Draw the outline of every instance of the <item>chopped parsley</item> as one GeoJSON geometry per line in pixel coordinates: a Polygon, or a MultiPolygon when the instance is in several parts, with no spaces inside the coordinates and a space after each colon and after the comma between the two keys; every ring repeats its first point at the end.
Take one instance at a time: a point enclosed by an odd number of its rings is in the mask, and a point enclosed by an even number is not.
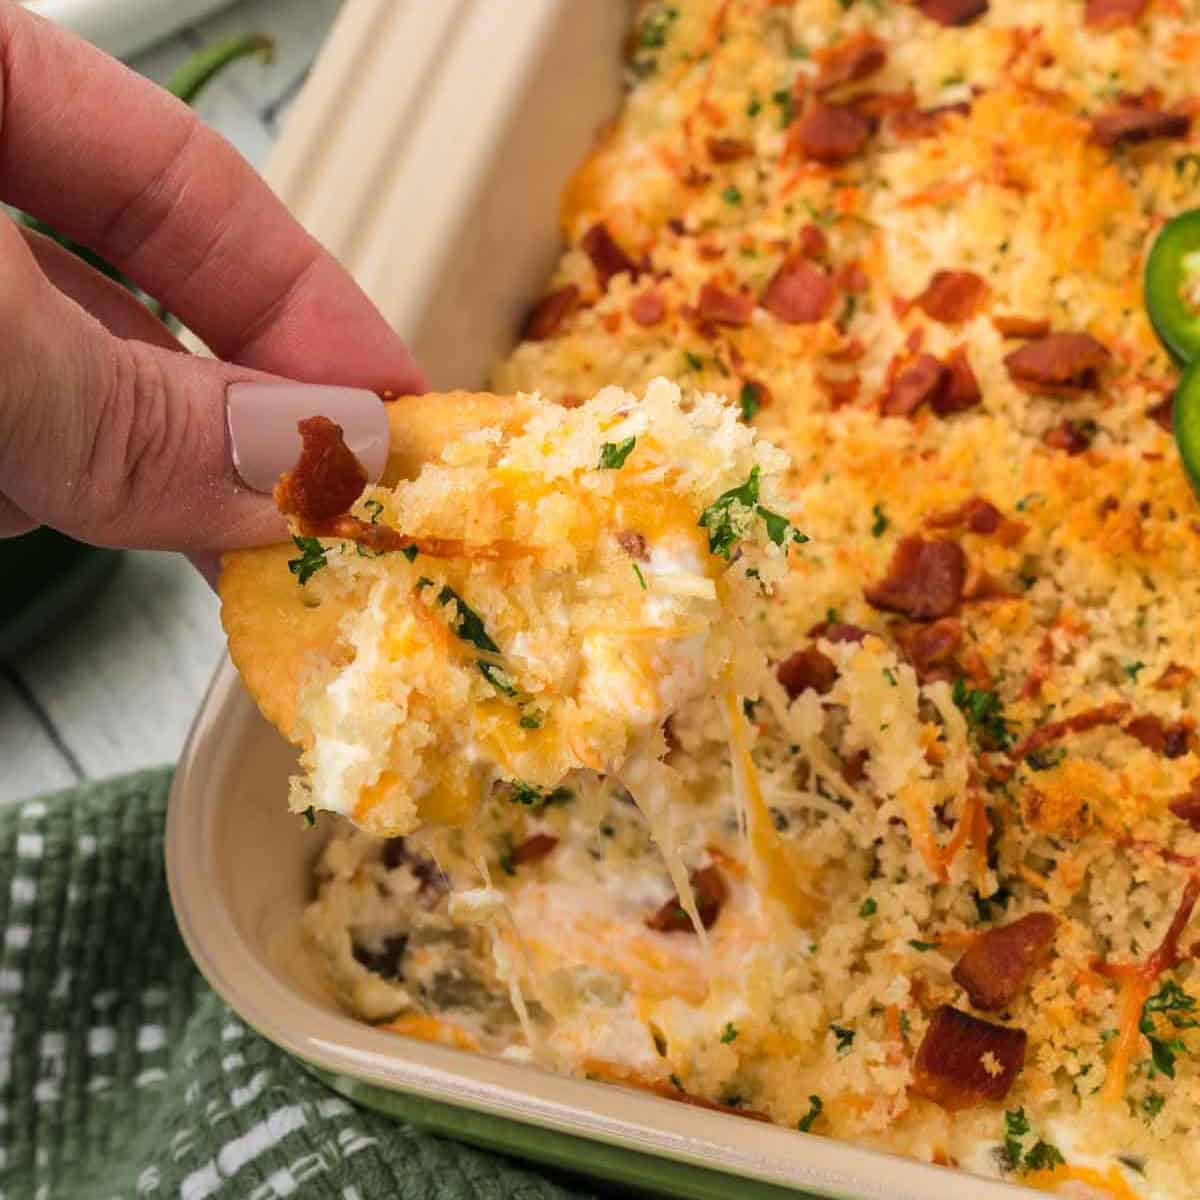
{"type": "Polygon", "coordinates": [[[967,687],[961,675],[955,682],[953,688],[953,698],[955,703],[963,712],[972,733],[989,749],[1004,750],[1012,744],[1013,736],[1003,712],[1003,706],[996,691],[967,687]]]}
{"type": "Polygon", "coordinates": [[[750,117],[756,116],[761,112],[762,106],[761,101],[756,97],[752,97],[747,106],[746,111],[746,115],[750,117]]]}
{"type": "Polygon", "coordinates": [[[1190,173],[1192,180],[1200,178],[1200,154],[1189,153],[1181,156],[1175,161],[1174,168],[1177,175],[1181,178],[1190,173]]]}
{"type": "Polygon", "coordinates": [[[1142,1099],[1141,1109],[1148,1122],[1154,1119],[1163,1108],[1166,1098],[1160,1093],[1151,1091],[1142,1099]]]}
{"type": "Polygon", "coordinates": [[[677,1074],[673,1073],[668,1077],[673,1086],[680,1091],[684,1091],[683,1086],[681,1081],[677,1074]]]}
{"type": "Polygon", "coordinates": [[[849,1052],[853,1045],[856,1034],[853,1030],[832,1023],[828,1026],[836,1040],[836,1050],[839,1056],[849,1052]]]}
{"type": "Polygon", "coordinates": [[[302,818],[306,826],[310,828],[316,825],[315,808],[311,805],[302,812],[302,818]]]}
{"type": "Polygon", "coordinates": [[[910,939],[907,944],[915,950],[922,953],[937,949],[940,943],[910,939]]]}
{"type": "Polygon", "coordinates": [[[509,876],[515,876],[516,872],[515,864],[512,859],[511,852],[506,850],[498,857],[498,864],[503,873],[509,876]]]}
{"type": "Polygon", "coordinates": [[[1006,910],[1008,905],[1012,898],[1012,893],[1007,887],[1003,885],[989,896],[985,897],[976,890],[972,894],[979,922],[986,922],[992,920],[996,915],[992,910],[993,906],[1006,910]]]}
{"type": "Polygon", "coordinates": [[[1055,747],[1042,751],[1032,751],[1026,757],[1025,762],[1033,770],[1039,772],[1052,769],[1060,764],[1066,758],[1066,750],[1061,747],[1055,747]]]}
{"type": "Polygon", "coordinates": [[[1045,494],[1034,492],[1028,494],[1017,501],[1015,507],[1016,511],[1022,512],[1026,511],[1029,506],[1035,502],[1040,502],[1044,503],[1046,499],[1045,494]]]}
{"type": "Polygon", "coordinates": [[[519,723],[520,727],[533,730],[541,728],[545,718],[545,713],[539,709],[529,708],[522,712],[519,719],[519,723]]]}
{"type": "Polygon", "coordinates": [[[1138,1030],[1147,1038],[1151,1048],[1150,1075],[1160,1074],[1173,1079],[1175,1075],[1175,1058],[1188,1049],[1180,1037],[1160,1037],[1155,1014],[1162,1016],[1176,1031],[1200,1027],[1196,1014],[1196,999],[1170,979],[1152,996],[1144,1002],[1138,1030]]]}
{"type": "Polygon", "coordinates": [[[1145,663],[1139,660],[1131,663],[1124,666],[1124,672],[1131,682],[1136,683],[1139,674],[1145,667],[1145,663]]]}
{"type": "Polygon", "coordinates": [[[704,365],[702,358],[691,351],[686,350],[683,352],[686,368],[697,372],[702,370],[704,365]]]}
{"type": "Polygon", "coordinates": [[[1033,1171],[1042,1170],[1050,1170],[1057,1166],[1065,1164],[1065,1159],[1056,1146],[1039,1139],[1030,1151],[1025,1154],[1024,1169],[1033,1171]]]}
{"type": "Polygon", "coordinates": [[[794,118],[794,101],[791,87],[784,87],[772,93],[771,100],[779,107],[780,122],[782,127],[788,126],[794,118]]]}
{"type": "Polygon", "coordinates": [[[644,590],[648,590],[648,586],[641,570],[637,563],[632,563],[631,565],[634,572],[643,591],[644,590]]]}
{"type": "Polygon", "coordinates": [[[890,668],[884,668],[882,674],[891,687],[898,687],[898,682],[895,672],[890,668]]]}
{"type": "Polygon", "coordinates": [[[731,184],[722,191],[722,197],[725,202],[733,207],[741,204],[743,199],[742,193],[737,186],[731,184]]]}
{"type": "Polygon", "coordinates": [[[302,587],[319,570],[327,565],[326,552],[318,538],[293,536],[293,541],[301,552],[301,556],[288,562],[289,571],[296,577],[302,587]]]}
{"type": "Polygon", "coordinates": [[[742,387],[739,394],[739,403],[744,421],[748,423],[752,420],[761,406],[760,394],[758,386],[750,382],[745,382],[742,387]]]}
{"type": "Polygon", "coordinates": [[[410,546],[401,548],[400,553],[411,563],[415,560],[419,553],[417,545],[410,546]]]}
{"type": "Polygon", "coordinates": [[[620,469],[636,445],[636,437],[631,436],[618,443],[604,443],[601,448],[598,469],[620,469]]]}
{"type": "Polygon", "coordinates": [[[861,903],[858,915],[861,919],[866,919],[874,915],[877,911],[877,903],[874,898],[869,897],[861,903]]]}
{"type": "Polygon", "coordinates": [[[721,1044],[729,1044],[736,1040],[738,1036],[738,1031],[732,1022],[727,1022],[722,1031],[720,1038],[721,1044]]]}
{"type": "Polygon", "coordinates": [[[364,508],[370,515],[370,524],[376,524],[380,515],[382,514],[384,506],[381,502],[375,499],[370,499],[364,502],[364,508]]]}
{"type": "Polygon", "coordinates": [[[798,1129],[803,1132],[810,1132],[813,1124],[823,1111],[823,1103],[820,1095],[812,1094],[809,1097],[810,1106],[808,1111],[798,1122],[798,1129]]]}
{"type": "Polygon", "coordinates": [[[871,528],[871,533],[874,538],[880,538],[890,525],[890,520],[885,514],[880,503],[873,504],[872,512],[874,517],[874,521],[871,528]]]}
{"type": "Polygon", "coordinates": [[[1004,1153],[1009,1169],[1016,1170],[1020,1165],[1023,1155],[1022,1138],[1030,1132],[1030,1126],[1023,1107],[1013,1110],[1005,1110],[1005,1130],[1004,1153]]]}
{"type": "MultiPolygon", "coordinates": [[[[453,602],[455,606],[455,617],[451,624],[452,630],[460,639],[487,653],[500,654],[500,649],[487,632],[482,619],[453,589],[446,585],[438,593],[437,602],[444,607],[453,602]]],[[[484,659],[479,659],[476,664],[480,672],[489,683],[505,696],[514,697],[519,695],[518,689],[506,670],[502,667],[484,659]]],[[[417,587],[428,586],[423,577],[417,587]]]]}
{"type": "Polygon", "coordinates": [[[791,540],[799,544],[809,541],[808,537],[795,529],[787,518],[759,504],[759,468],[756,464],[745,483],[724,493],[703,511],[698,524],[709,531],[709,551],[729,561],[735,544],[748,534],[755,514],[764,521],[769,539],[777,546],[783,546],[791,540]]]}
{"type": "Polygon", "coordinates": [[[569,788],[559,787],[548,792],[538,786],[513,779],[510,783],[509,799],[513,802],[527,807],[544,806],[571,802],[574,798],[574,794],[569,788]]]}
{"type": "Polygon", "coordinates": [[[666,43],[671,26],[678,16],[678,9],[669,6],[660,8],[650,14],[643,22],[638,32],[638,44],[645,49],[661,49],[666,43]]]}

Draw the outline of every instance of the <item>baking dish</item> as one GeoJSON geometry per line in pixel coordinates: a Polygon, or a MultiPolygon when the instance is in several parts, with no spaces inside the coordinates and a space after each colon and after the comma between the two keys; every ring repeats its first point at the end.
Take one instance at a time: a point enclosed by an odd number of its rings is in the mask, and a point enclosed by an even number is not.
{"type": "MultiPolygon", "coordinates": [[[[490,0],[449,0],[439,6],[393,0],[351,0],[297,108],[270,172],[271,181],[311,230],[338,253],[417,352],[437,387],[480,385],[493,358],[510,344],[522,312],[541,287],[557,252],[557,205],[561,185],[619,99],[619,52],[629,12],[611,0],[524,0],[518,11],[490,0]]],[[[311,895],[311,869],[330,827],[324,817],[311,832],[286,810],[284,786],[294,754],[259,716],[227,660],[219,669],[184,749],[172,793],[167,833],[167,872],[180,929],[198,965],[215,989],[251,1026],[322,1074],[334,1088],[357,1101],[461,1138],[652,1191],[685,1197],[778,1197],[800,1194],[858,1200],[934,1200],[964,1195],[993,1200],[1032,1192],[793,1131],[679,1104],[631,1089],[561,1077],[529,1066],[383,1033],[341,1014],[310,963],[300,941],[300,911],[311,895]]]]}

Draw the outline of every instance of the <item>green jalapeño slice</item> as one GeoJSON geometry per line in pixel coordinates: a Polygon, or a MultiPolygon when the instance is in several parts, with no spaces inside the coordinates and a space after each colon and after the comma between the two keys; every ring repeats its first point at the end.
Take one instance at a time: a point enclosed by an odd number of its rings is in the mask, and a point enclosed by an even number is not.
{"type": "Polygon", "coordinates": [[[1160,231],[1151,249],[1145,269],[1144,284],[1145,300],[1151,321],[1160,340],[1175,360],[1181,363],[1189,363],[1200,354],[1200,208],[1175,216],[1160,231]]]}

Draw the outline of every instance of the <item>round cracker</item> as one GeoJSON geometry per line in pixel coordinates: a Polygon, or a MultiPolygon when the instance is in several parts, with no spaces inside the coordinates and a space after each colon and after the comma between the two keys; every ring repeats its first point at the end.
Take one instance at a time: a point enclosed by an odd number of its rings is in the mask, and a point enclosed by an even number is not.
{"type": "MultiPolygon", "coordinates": [[[[292,543],[230,552],[223,556],[218,591],[221,601],[221,620],[227,636],[230,657],[263,715],[290,740],[297,741],[296,722],[300,687],[310,671],[324,663],[345,661],[350,653],[338,630],[347,609],[346,601],[332,600],[317,604],[287,568],[298,552],[292,543]]],[[[448,445],[480,427],[497,427],[507,433],[517,432],[529,414],[529,406],[514,398],[484,393],[450,392],[398,398],[387,405],[391,432],[389,456],[381,483],[390,486],[416,477],[423,465],[439,458],[448,445]]]]}

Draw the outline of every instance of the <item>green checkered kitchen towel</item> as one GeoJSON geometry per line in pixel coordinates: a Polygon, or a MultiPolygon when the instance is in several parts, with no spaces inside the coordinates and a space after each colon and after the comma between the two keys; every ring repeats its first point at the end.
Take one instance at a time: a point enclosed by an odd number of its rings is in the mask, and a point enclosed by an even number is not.
{"type": "Polygon", "coordinates": [[[494,1155],[448,1142],[347,1103],[239,1020],[205,985],[188,957],[172,918],[162,863],[163,826],[170,771],[155,770],[30,801],[0,814],[0,1199],[95,1200],[141,1196],[210,1200],[326,1200],[570,1200],[590,1193],[494,1155]]]}

